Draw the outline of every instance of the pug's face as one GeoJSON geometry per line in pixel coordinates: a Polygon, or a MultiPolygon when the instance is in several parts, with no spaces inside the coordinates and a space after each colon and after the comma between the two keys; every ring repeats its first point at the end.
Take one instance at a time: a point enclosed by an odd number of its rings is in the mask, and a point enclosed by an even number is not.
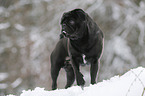
{"type": "Polygon", "coordinates": [[[85,18],[85,12],[83,10],[79,9],[75,9],[75,10],[70,11],[66,13],[64,13],[61,19],[62,33],[63,34],[68,38],[73,39],[71,40],[76,40],[82,37],[83,32],[79,30],[82,29],[83,26],[82,25],[84,24],[85,18]]]}

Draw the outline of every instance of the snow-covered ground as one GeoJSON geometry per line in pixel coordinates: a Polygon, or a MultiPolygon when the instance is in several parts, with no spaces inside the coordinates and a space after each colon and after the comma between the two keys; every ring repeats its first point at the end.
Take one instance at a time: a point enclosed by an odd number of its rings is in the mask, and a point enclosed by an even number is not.
{"type": "MultiPolygon", "coordinates": [[[[105,80],[94,85],[90,85],[89,87],[85,87],[83,91],[80,86],[74,86],[70,88],[66,89],[60,89],[53,91],[48,91],[43,89],[45,88],[40,88],[38,87],[33,90],[23,91],[21,95],[19,96],[145,96],[145,92],[144,94],[145,88],[145,68],[141,67],[139,67],[135,69],[132,69],[123,75],[121,76],[115,76],[113,77],[109,80],[105,80]]],[[[13,95],[7,95],[10,96],[15,96],[13,95]]]]}

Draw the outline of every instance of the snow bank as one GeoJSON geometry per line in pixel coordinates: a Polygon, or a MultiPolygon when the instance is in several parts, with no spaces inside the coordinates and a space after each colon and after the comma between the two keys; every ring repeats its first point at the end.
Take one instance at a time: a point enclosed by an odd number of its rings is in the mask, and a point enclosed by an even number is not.
{"type": "MultiPolygon", "coordinates": [[[[38,87],[33,90],[23,91],[21,95],[20,96],[145,96],[145,94],[143,95],[143,91],[145,87],[145,68],[139,67],[135,69],[132,69],[128,72],[126,73],[122,76],[117,76],[113,77],[109,80],[105,80],[94,85],[90,85],[89,87],[85,87],[83,91],[79,86],[74,86],[70,88],[66,89],[61,89],[53,91],[47,91],[43,89],[45,88],[40,88],[38,87]]],[[[10,95],[8,96],[12,96],[14,95],[10,95]]]]}

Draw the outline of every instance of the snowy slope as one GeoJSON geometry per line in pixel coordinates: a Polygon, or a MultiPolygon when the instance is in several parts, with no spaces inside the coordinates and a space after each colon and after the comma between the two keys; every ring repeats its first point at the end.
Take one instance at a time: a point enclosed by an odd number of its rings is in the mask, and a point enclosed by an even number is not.
{"type": "MultiPolygon", "coordinates": [[[[122,76],[117,76],[113,77],[109,80],[105,80],[96,84],[97,85],[90,85],[89,87],[85,87],[83,91],[79,86],[74,86],[70,88],[66,89],[61,89],[53,91],[48,91],[43,89],[45,88],[40,88],[38,87],[33,90],[23,91],[21,95],[19,96],[145,96],[145,92],[143,95],[143,91],[145,87],[145,68],[139,67],[135,69],[132,69],[128,72],[126,73],[122,76]]],[[[12,96],[14,95],[10,95],[8,96],[12,96]]]]}

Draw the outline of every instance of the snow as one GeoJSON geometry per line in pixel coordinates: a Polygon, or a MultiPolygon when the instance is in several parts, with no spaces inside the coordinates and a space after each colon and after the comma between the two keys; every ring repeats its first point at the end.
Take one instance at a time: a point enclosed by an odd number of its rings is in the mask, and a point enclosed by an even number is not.
{"type": "MultiPolygon", "coordinates": [[[[2,82],[2,81],[7,79],[9,75],[8,73],[0,73],[0,82],[2,82]]],[[[8,86],[8,84],[4,83],[0,83],[0,89],[6,89],[8,86]]]]}
{"type": "Polygon", "coordinates": [[[16,88],[17,87],[22,83],[22,79],[20,78],[18,78],[11,84],[12,88],[16,88]]]}
{"type": "Polygon", "coordinates": [[[4,83],[0,83],[0,89],[6,89],[8,86],[8,84],[4,83]]]}
{"type": "MultiPolygon", "coordinates": [[[[137,67],[139,68],[132,69],[128,72],[121,76],[115,76],[113,77],[109,80],[103,80],[103,81],[98,83],[94,85],[90,85],[89,87],[85,87],[83,91],[80,86],[74,86],[70,88],[66,89],[59,89],[52,91],[48,91],[43,89],[45,88],[40,88],[38,87],[33,90],[24,91],[26,90],[24,90],[20,96],[97,96],[95,95],[100,96],[145,96],[145,94],[143,94],[143,91],[145,87],[145,68],[141,67],[137,67]]],[[[6,95],[9,96],[15,96],[13,95],[6,95]]]]}
{"type": "Polygon", "coordinates": [[[113,48],[114,52],[118,57],[119,55],[121,59],[122,57],[122,59],[127,61],[131,61],[131,64],[136,65],[137,64],[136,61],[137,63],[135,56],[132,54],[131,49],[128,45],[126,41],[122,38],[118,36],[117,36],[115,37],[114,37],[112,41],[113,43],[113,48]]]}
{"type": "Polygon", "coordinates": [[[2,81],[6,79],[7,77],[8,79],[9,74],[7,73],[0,73],[0,81],[2,81]]]}
{"type": "Polygon", "coordinates": [[[17,30],[21,31],[25,31],[25,27],[20,24],[16,24],[14,25],[17,30]]]}
{"type": "Polygon", "coordinates": [[[0,23],[0,30],[6,29],[10,27],[10,23],[6,22],[7,23],[0,23]]]}

